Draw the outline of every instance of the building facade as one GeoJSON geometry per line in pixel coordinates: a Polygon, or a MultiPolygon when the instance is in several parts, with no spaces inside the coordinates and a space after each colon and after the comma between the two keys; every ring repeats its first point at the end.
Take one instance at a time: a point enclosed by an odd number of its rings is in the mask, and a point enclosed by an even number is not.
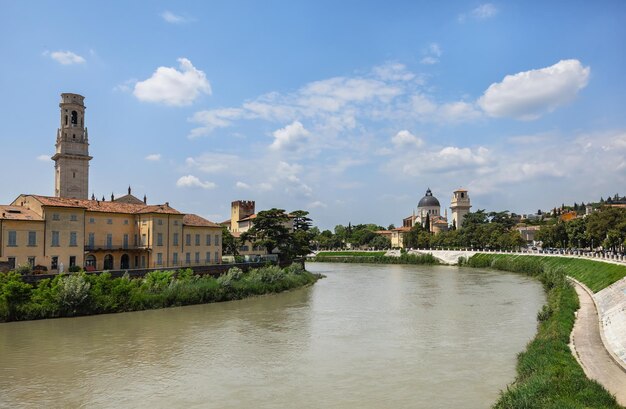
{"type": "Polygon", "coordinates": [[[52,157],[55,161],[55,197],[22,194],[8,206],[0,206],[0,262],[13,268],[19,265],[41,266],[52,272],[62,272],[73,266],[79,266],[89,270],[180,267],[222,263],[222,231],[219,225],[194,214],[184,214],[173,208],[168,203],[152,205],[133,196],[129,186],[128,194],[116,200],[112,195],[111,201],[91,199],[87,199],[89,155],[87,149],[87,132],[84,126],[84,112],[83,97],[76,94],[62,94],[61,111],[61,126],[57,135],[56,154],[52,157]]]}

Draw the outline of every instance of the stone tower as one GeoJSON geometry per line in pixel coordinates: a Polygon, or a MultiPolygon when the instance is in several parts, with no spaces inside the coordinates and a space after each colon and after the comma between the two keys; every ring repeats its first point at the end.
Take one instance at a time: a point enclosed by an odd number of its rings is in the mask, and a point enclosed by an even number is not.
{"type": "Polygon", "coordinates": [[[231,232],[237,232],[239,226],[238,221],[255,213],[255,201],[245,201],[239,200],[231,203],[231,232]]]}
{"type": "Polygon", "coordinates": [[[452,222],[454,226],[458,229],[462,227],[464,217],[468,214],[471,207],[470,200],[468,193],[466,189],[459,188],[453,192],[453,197],[451,202],[452,218],[452,222]]]}
{"type": "Polygon", "coordinates": [[[60,111],[61,123],[57,132],[56,145],[56,153],[52,158],[55,162],[55,196],[67,198],[88,199],[89,162],[92,158],[88,151],[88,134],[87,129],[84,125],[84,116],[85,112],[84,97],[77,94],[61,93],[60,111]]]}

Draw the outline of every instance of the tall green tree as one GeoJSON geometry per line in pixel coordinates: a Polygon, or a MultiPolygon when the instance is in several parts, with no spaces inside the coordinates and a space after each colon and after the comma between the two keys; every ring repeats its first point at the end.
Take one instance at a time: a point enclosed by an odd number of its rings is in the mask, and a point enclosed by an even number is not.
{"type": "Polygon", "coordinates": [[[290,232],[288,227],[289,217],[283,209],[272,208],[268,210],[258,212],[252,227],[241,235],[242,242],[250,241],[256,246],[261,246],[265,248],[268,254],[272,254],[276,251],[283,255],[288,249],[290,238],[290,232]]]}
{"type": "Polygon", "coordinates": [[[240,244],[238,239],[233,236],[226,226],[222,226],[222,255],[239,255],[238,251],[240,244]]]}

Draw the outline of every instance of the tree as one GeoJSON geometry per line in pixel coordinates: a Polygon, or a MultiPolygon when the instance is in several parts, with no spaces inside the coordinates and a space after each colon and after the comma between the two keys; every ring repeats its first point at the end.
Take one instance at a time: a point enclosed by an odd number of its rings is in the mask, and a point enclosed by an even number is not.
{"type": "Polygon", "coordinates": [[[287,225],[289,221],[289,217],[283,209],[272,208],[272,209],[259,212],[254,220],[253,226],[241,235],[241,240],[245,242],[249,240],[255,245],[264,247],[268,254],[272,254],[276,250],[281,254],[288,250],[289,242],[291,237],[287,225]]]}
{"type": "Polygon", "coordinates": [[[290,236],[291,238],[288,249],[288,254],[291,259],[302,259],[302,263],[304,264],[304,257],[311,253],[311,243],[315,236],[315,231],[311,228],[312,224],[312,220],[308,216],[309,212],[300,210],[297,210],[290,213],[293,221],[293,231],[290,236]]]}
{"type": "Polygon", "coordinates": [[[238,255],[239,240],[233,236],[226,226],[222,226],[222,255],[238,255]]]}

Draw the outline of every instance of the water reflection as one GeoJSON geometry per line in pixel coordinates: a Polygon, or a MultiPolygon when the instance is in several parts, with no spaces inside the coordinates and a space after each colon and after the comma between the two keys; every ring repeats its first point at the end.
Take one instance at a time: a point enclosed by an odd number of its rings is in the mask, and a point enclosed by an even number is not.
{"type": "Polygon", "coordinates": [[[328,275],[313,287],[287,293],[234,302],[160,310],[67,319],[0,324],[0,407],[180,407],[225,408],[259,407],[268,408],[381,408],[488,407],[497,397],[498,391],[514,378],[515,357],[535,332],[535,314],[544,300],[540,284],[518,275],[449,267],[438,267],[311,264],[308,268],[328,275]]]}

